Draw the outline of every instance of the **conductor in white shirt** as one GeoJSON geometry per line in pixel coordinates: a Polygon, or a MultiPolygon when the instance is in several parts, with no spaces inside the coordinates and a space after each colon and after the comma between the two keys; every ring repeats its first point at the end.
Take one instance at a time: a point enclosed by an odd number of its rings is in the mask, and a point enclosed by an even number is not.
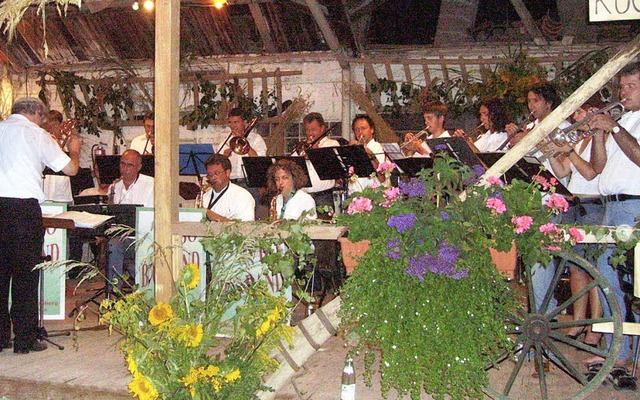
{"type": "Polygon", "coordinates": [[[215,154],[208,159],[205,163],[207,174],[207,178],[211,187],[203,196],[203,204],[207,209],[207,219],[211,221],[224,222],[232,220],[251,221],[255,220],[255,201],[251,194],[245,189],[231,182],[230,178],[232,171],[230,160],[226,156],[219,154],[215,154]]]}
{"type": "MultiPolygon", "coordinates": [[[[108,194],[110,201],[114,204],[134,204],[146,207],[153,207],[154,201],[154,178],[140,173],[142,166],[142,156],[138,151],[129,149],[122,154],[119,166],[121,177],[109,187],[108,194]]],[[[123,275],[126,264],[128,276],[135,277],[135,270],[133,261],[135,253],[135,246],[132,246],[133,238],[112,237],[108,243],[108,250],[107,277],[112,284],[119,288],[122,288],[123,275]]]]}

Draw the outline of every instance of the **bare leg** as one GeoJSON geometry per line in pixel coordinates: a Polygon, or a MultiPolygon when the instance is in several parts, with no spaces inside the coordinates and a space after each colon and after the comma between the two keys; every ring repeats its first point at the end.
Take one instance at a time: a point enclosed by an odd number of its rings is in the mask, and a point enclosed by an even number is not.
{"type": "MultiPolygon", "coordinates": [[[[573,266],[569,267],[570,273],[570,286],[572,295],[578,292],[585,287],[586,287],[590,280],[587,274],[583,272],[580,268],[573,266]]],[[[585,295],[576,300],[573,304],[573,320],[576,321],[586,319],[587,304],[588,304],[589,297],[586,293],[585,295]]],[[[578,326],[567,329],[567,335],[576,336],[585,330],[585,326],[578,326]]]]}

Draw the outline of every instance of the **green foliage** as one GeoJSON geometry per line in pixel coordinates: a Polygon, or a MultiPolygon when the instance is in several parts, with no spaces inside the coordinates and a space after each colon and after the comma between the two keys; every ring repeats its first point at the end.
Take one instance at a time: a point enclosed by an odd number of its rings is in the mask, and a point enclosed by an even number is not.
{"type": "Polygon", "coordinates": [[[525,263],[541,262],[545,265],[558,250],[567,250],[575,243],[574,236],[564,236],[558,227],[549,223],[550,215],[565,207],[559,197],[553,197],[558,203],[542,204],[541,186],[554,187],[538,178],[539,185],[516,181],[504,186],[495,178],[487,186],[469,186],[461,197],[462,183],[469,183],[474,174],[450,158],[437,156],[433,169],[421,173],[419,178],[400,183],[398,188],[369,188],[351,197],[346,214],[338,215],[338,223],[349,226],[349,238],[353,241],[368,239],[372,243],[342,290],[341,324],[348,337],[357,338],[350,351],[365,352],[366,374],[369,378],[375,371],[381,374],[382,395],[386,397],[392,388],[417,400],[423,391],[438,398],[481,398],[488,379],[485,368],[509,343],[504,316],[512,313],[516,307],[515,296],[498,273],[492,261],[489,248],[506,251],[515,243],[525,263]],[[530,225],[516,223],[516,217],[531,217],[530,225]]]}

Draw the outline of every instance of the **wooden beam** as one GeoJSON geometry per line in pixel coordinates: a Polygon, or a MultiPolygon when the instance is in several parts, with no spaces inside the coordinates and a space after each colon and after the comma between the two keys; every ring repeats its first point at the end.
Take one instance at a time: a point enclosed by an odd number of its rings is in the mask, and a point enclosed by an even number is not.
{"type": "Polygon", "coordinates": [[[276,48],[273,41],[270,28],[268,23],[263,13],[260,4],[250,3],[249,6],[250,11],[263,42],[263,49],[267,52],[272,53],[276,53],[276,48]]]}
{"type": "Polygon", "coordinates": [[[548,44],[546,40],[541,32],[535,23],[528,10],[524,4],[522,0],[510,0],[515,9],[528,32],[531,36],[535,44],[540,45],[546,45],[548,44]]]}
{"type": "Polygon", "coordinates": [[[181,249],[173,247],[172,225],[178,221],[177,198],[178,200],[177,179],[179,173],[178,158],[179,126],[179,82],[180,56],[179,52],[180,30],[180,0],[156,0],[155,57],[155,119],[156,123],[155,144],[155,205],[154,230],[156,244],[161,251],[156,251],[155,268],[155,295],[157,300],[168,301],[172,294],[174,278],[177,278],[179,263],[182,257],[181,249]]]}
{"type": "Polygon", "coordinates": [[[519,160],[526,155],[564,120],[568,117],[589,98],[608,82],[626,65],[633,60],[640,52],[640,34],[625,46],[592,76],[586,81],[559,106],[554,110],[518,143],[501,158],[485,173],[484,177],[495,176],[501,176],[519,160]]]}
{"type": "Polygon", "coordinates": [[[336,55],[337,60],[341,67],[342,68],[348,68],[347,56],[344,49],[341,45],[339,40],[335,33],[330,26],[325,15],[321,10],[320,6],[317,0],[305,0],[306,3],[321,31],[326,41],[330,48],[336,55]]]}

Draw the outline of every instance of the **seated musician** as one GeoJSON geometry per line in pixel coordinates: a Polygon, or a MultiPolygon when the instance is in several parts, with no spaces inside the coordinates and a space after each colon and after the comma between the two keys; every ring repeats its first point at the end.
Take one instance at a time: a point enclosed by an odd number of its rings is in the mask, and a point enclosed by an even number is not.
{"type": "Polygon", "coordinates": [[[447,106],[439,102],[431,102],[424,108],[423,115],[424,121],[426,126],[424,130],[425,137],[421,134],[416,134],[408,131],[404,138],[403,149],[407,156],[420,157],[428,157],[431,151],[424,140],[429,139],[451,137],[450,133],[444,129],[445,118],[448,111],[447,106]]]}
{"type": "MultiPolygon", "coordinates": [[[[381,144],[375,140],[374,136],[375,130],[375,125],[372,118],[366,114],[359,114],[354,117],[351,126],[355,136],[356,140],[351,142],[350,145],[364,145],[366,153],[370,155],[373,167],[376,169],[380,163],[384,162],[386,158],[381,144]]],[[[358,192],[363,190],[367,187],[378,185],[386,181],[383,174],[378,174],[377,177],[358,177],[357,181],[350,180],[349,185],[349,192],[358,192]]]]}
{"type": "MultiPolygon", "coordinates": [[[[306,140],[304,143],[309,148],[315,148],[338,147],[340,144],[335,140],[323,135],[328,130],[323,117],[320,113],[313,112],[308,114],[303,118],[306,140]]],[[[311,162],[307,159],[306,163],[309,174],[311,187],[306,187],[301,189],[310,194],[313,198],[317,206],[333,206],[333,202],[332,191],[336,184],[335,180],[321,180],[316,170],[311,162]]],[[[292,156],[305,155],[298,152],[298,147],[292,154],[292,156]]]]}
{"type": "Polygon", "coordinates": [[[155,112],[151,111],[144,116],[144,127],[145,133],[134,138],[131,142],[129,149],[135,150],[142,155],[153,155],[154,151],[155,129],[154,113],[155,112]]]}
{"type": "Polygon", "coordinates": [[[215,154],[208,159],[205,163],[208,181],[211,187],[203,196],[203,204],[207,211],[207,219],[211,221],[223,222],[232,220],[251,221],[255,220],[255,203],[254,199],[249,191],[231,182],[230,178],[232,171],[231,163],[228,157],[220,154],[215,154]]]}
{"type": "Polygon", "coordinates": [[[269,193],[273,195],[269,214],[271,220],[297,220],[304,215],[308,219],[316,219],[316,203],[310,195],[302,190],[306,183],[306,177],[301,167],[291,160],[282,159],[271,165],[267,172],[267,189],[269,193]]]}
{"type": "Polygon", "coordinates": [[[479,116],[481,124],[480,129],[484,128],[486,132],[479,135],[473,143],[479,152],[495,152],[504,143],[508,136],[505,127],[507,123],[507,116],[506,109],[501,99],[495,97],[488,98],[480,102],[479,111],[479,116]]]}
{"type": "MultiPolygon", "coordinates": [[[[154,178],[140,173],[142,166],[142,156],[138,151],[129,149],[122,154],[119,166],[121,178],[112,183],[108,190],[109,201],[113,204],[137,204],[146,207],[154,207],[154,178]]],[[[135,246],[132,246],[133,238],[114,237],[109,240],[107,248],[107,277],[111,283],[116,280],[115,286],[120,289],[124,278],[125,265],[129,277],[135,277],[135,266],[133,261],[135,254],[135,246]]]]}

